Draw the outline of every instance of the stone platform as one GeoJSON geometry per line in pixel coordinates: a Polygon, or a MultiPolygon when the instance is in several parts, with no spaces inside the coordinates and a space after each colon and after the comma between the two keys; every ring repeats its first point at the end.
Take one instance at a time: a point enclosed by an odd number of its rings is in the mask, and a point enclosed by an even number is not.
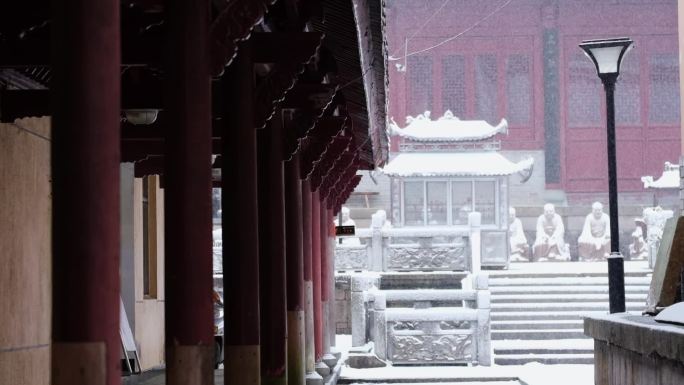
{"type": "Polygon", "coordinates": [[[667,385],[684,384],[684,327],[654,322],[652,317],[633,315],[622,313],[616,314],[590,317],[585,319],[584,328],[586,334],[594,338],[595,344],[595,385],[647,384],[652,385],[667,385]]]}

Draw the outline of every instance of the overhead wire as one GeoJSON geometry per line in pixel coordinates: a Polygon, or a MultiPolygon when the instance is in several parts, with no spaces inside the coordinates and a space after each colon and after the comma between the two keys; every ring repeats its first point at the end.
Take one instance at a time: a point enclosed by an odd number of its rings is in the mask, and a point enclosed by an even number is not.
{"type": "Polygon", "coordinates": [[[455,35],[449,37],[436,44],[410,53],[406,52],[404,56],[400,57],[396,57],[392,56],[388,57],[388,61],[396,61],[408,58],[408,57],[423,53],[439,47],[449,42],[454,40],[463,35],[469,32],[473,29],[499,12],[509,5],[513,0],[507,0],[500,5],[491,12],[464,30],[455,35]]]}

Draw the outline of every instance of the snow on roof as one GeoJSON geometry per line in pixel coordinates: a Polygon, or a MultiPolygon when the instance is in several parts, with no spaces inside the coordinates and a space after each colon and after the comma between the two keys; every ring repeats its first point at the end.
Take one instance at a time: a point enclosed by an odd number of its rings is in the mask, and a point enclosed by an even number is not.
{"type": "Polygon", "coordinates": [[[468,141],[476,141],[490,138],[499,133],[507,134],[508,130],[507,120],[503,119],[497,126],[493,126],[483,120],[462,120],[455,116],[451,111],[447,110],[444,115],[436,120],[430,120],[430,111],[420,114],[415,117],[408,116],[406,120],[407,124],[402,130],[394,121],[391,122],[390,127],[392,133],[416,141],[432,141],[445,142],[468,141]]]}
{"type": "Polygon", "coordinates": [[[500,176],[518,173],[531,173],[533,165],[533,159],[529,158],[516,163],[510,161],[498,153],[494,152],[461,152],[457,153],[402,153],[398,155],[385,166],[383,171],[386,175],[400,177],[433,176],[500,176]]]}
{"type": "Polygon", "coordinates": [[[680,187],[680,178],[679,165],[668,162],[665,162],[664,171],[660,178],[654,181],[652,176],[644,176],[640,179],[644,184],[644,188],[665,189],[675,189],[680,187]]]}

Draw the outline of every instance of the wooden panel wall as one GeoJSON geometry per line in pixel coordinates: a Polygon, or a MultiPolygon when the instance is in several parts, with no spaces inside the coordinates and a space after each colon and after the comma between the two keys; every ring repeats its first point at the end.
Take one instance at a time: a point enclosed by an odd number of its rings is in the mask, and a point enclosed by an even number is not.
{"type": "Polygon", "coordinates": [[[49,118],[26,118],[11,124],[0,124],[0,372],[3,376],[0,382],[15,385],[34,385],[49,384],[49,356],[51,305],[51,227],[49,118]]]}

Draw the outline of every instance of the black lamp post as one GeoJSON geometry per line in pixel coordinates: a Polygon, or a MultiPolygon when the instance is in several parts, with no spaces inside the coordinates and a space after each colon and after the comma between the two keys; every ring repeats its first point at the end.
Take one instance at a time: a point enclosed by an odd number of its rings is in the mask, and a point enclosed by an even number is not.
{"type": "Polygon", "coordinates": [[[619,230],[616,161],[614,96],[615,84],[620,72],[620,66],[626,52],[632,48],[632,40],[628,38],[617,38],[613,39],[587,40],[582,42],[579,46],[592,61],[596,67],[597,73],[603,84],[606,93],[607,123],[607,146],[609,190],[609,209],[611,240],[611,253],[608,259],[609,293],[610,313],[625,312],[624,267],[624,261],[619,248],[619,230]]]}

